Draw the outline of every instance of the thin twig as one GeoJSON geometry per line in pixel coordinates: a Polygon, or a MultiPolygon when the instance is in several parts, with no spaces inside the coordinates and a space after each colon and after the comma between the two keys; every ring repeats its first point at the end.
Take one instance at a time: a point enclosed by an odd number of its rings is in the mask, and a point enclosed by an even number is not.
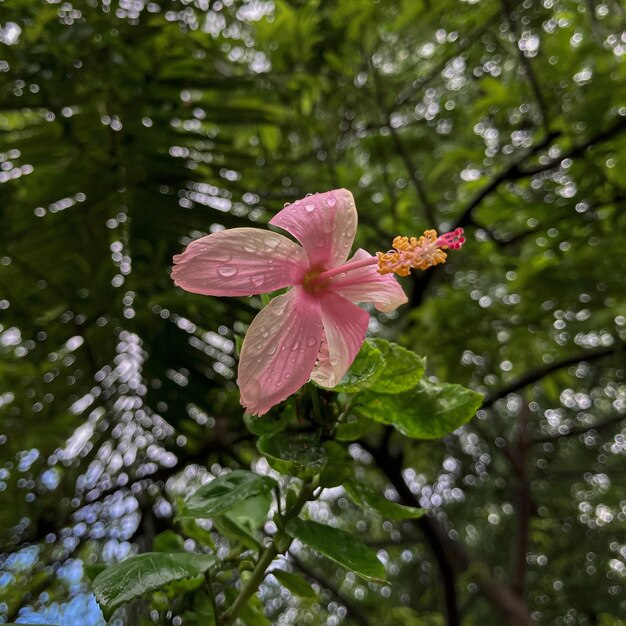
{"type": "Polygon", "coordinates": [[[481,407],[483,409],[489,408],[498,400],[504,398],[508,395],[519,391],[531,384],[537,382],[552,373],[564,368],[584,361],[587,362],[597,360],[624,351],[626,347],[626,342],[620,342],[611,346],[591,349],[532,370],[519,377],[488,396],[486,396],[481,407]]]}
{"type": "Polygon", "coordinates": [[[505,17],[514,35],[516,52],[524,69],[525,74],[531,87],[532,91],[540,112],[542,125],[546,134],[549,134],[549,121],[548,108],[544,99],[539,82],[529,59],[519,45],[520,39],[520,35],[518,17],[513,8],[510,0],[501,0],[505,17]]]}

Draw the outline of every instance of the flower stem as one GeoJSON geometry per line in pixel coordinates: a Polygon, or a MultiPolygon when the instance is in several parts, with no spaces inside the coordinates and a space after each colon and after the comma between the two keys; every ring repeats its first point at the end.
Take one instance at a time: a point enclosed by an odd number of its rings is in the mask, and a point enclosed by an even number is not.
{"type": "Polygon", "coordinates": [[[322,425],[322,417],[319,397],[318,390],[312,382],[309,386],[310,394],[313,406],[313,414],[318,424],[322,425]]]}
{"type": "MultiPolygon", "coordinates": [[[[266,571],[274,559],[279,553],[277,542],[278,537],[284,534],[282,527],[277,534],[261,554],[257,563],[249,578],[244,585],[234,603],[228,608],[219,621],[220,626],[232,626],[250,598],[256,591],[267,575],[266,571]]],[[[314,497],[313,486],[309,483],[304,483],[297,500],[282,518],[282,526],[292,518],[297,516],[306,503],[314,497]]],[[[286,552],[291,544],[290,538],[286,547],[281,544],[282,552],[286,552]]]]}

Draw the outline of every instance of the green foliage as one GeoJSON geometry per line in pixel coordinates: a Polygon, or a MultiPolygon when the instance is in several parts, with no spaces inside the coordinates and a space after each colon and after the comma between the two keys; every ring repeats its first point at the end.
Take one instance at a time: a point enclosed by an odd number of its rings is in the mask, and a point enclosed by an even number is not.
{"type": "Polygon", "coordinates": [[[181,553],[168,554],[160,553],[146,553],[129,558],[122,562],[108,568],[96,577],[93,583],[93,591],[104,614],[108,617],[119,607],[146,594],[174,582],[190,578],[201,578],[207,570],[215,566],[216,560],[213,555],[181,553]]]}
{"type": "Polygon", "coordinates": [[[259,452],[266,457],[271,466],[278,471],[285,474],[302,478],[311,478],[320,472],[327,462],[327,453],[324,447],[318,443],[309,433],[287,432],[281,432],[276,434],[263,436],[258,440],[257,445],[259,452]]]}
{"type": "Polygon", "coordinates": [[[287,532],[293,537],[344,567],[355,572],[364,578],[376,582],[383,582],[386,577],[384,566],[378,559],[375,553],[358,539],[348,532],[312,521],[296,518],[289,521],[286,527],[287,532]]]}
{"type": "MultiPolygon", "coordinates": [[[[68,571],[83,563],[84,585],[140,557],[103,569],[132,550],[185,559],[190,545],[216,559],[208,581],[198,575],[175,580],[120,604],[119,619],[127,625],[216,624],[238,600],[238,619],[247,624],[283,623],[478,624],[498,626],[512,606],[522,607],[521,622],[617,625],[625,612],[623,535],[624,313],[626,56],[623,49],[624,12],[618,1],[457,2],[199,2],[155,0],[149,3],[27,0],[0,3],[0,424],[0,621],[61,622],[37,611],[71,605],[77,588],[68,571]],[[260,418],[243,415],[236,384],[237,345],[268,296],[229,299],[200,297],[173,288],[169,275],[172,255],[216,228],[263,227],[284,204],[309,193],[343,186],[353,190],[360,216],[356,245],[372,253],[389,248],[393,237],[463,225],[468,242],[442,266],[400,280],[410,302],[391,315],[372,310],[371,336],[336,390],[318,390],[317,406],[307,389],[260,418]],[[304,540],[295,556],[285,529],[302,512],[384,550],[390,582],[382,586],[354,581],[304,540]],[[276,571],[268,546],[278,549],[293,572],[279,581],[301,599],[258,579],[257,570],[276,571]],[[299,571],[322,590],[312,606],[299,571]],[[239,471],[257,471],[238,483],[239,471]]],[[[136,568],[127,586],[141,586],[136,568]]]]}
{"type": "Polygon", "coordinates": [[[382,339],[375,339],[371,341],[381,353],[384,360],[384,367],[375,381],[369,387],[371,391],[386,394],[395,394],[407,391],[415,386],[423,376],[425,369],[425,359],[411,351],[396,344],[382,339]]]}
{"type": "Polygon", "coordinates": [[[302,577],[283,570],[274,569],[270,572],[278,581],[282,585],[299,597],[308,600],[314,600],[318,599],[318,595],[308,582],[305,581],[302,577]]]}
{"type": "Polygon", "coordinates": [[[179,513],[179,517],[208,518],[232,509],[240,504],[242,500],[271,492],[276,486],[275,481],[268,477],[241,470],[235,470],[225,475],[221,476],[194,492],[192,496],[184,502],[179,513]]]}
{"type": "Polygon", "coordinates": [[[376,380],[380,377],[385,367],[386,363],[382,353],[373,340],[366,340],[363,344],[355,360],[344,377],[339,384],[335,386],[334,391],[350,393],[355,393],[372,386],[376,380]]]}
{"type": "Polygon", "coordinates": [[[377,493],[366,485],[356,480],[350,480],[343,483],[346,491],[352,500],[364,509],[369,509],[389,519],[400,521],[410,519],[416,519],[422,517],[426,512],[425,510],[413,507],[405,506],[389,500],[377,493]]]}
{"type": "Polygon", "coordinates": [[[392,425],[406,436],[418,439],[434,439],[442,437],[471,420],[482,403],[482,395],[458,385],[433,383],[422,379],[413,389],[395,395],[381,396],[372,392],[361,394],[355,401],[353,409],[357,414],[378,422],[392,425]]]}

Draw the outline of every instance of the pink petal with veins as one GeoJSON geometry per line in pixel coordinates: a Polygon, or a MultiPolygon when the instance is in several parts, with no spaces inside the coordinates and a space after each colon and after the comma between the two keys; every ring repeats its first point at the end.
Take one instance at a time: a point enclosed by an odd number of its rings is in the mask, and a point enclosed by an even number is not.
{"type": "Polygon", "coordinates": [[[353,195],[346,188],[308,196],[289,205],[279,212],[269,223],[287,231],[301,243],[308,255],[310,267],[328,269],[341,264],[347,259],[355,236],[357,225],[357,215],[353,195]]]}
{"type": "MultiPolygon", "coordinates": [[[[344,275],[339,275],[331,279],[327,288],[353,302],[358,303],[373,302],[377,309],[384,312],[390,312],[408,301],[408,299],[393,274],[380,275],[375,264],[348,272],[344,275]]],[[[360,248],[349,261],[351,262],[374,257],[360,248]]]]}
{"type": "Polygon", "coordinates": [[[243,296],[269,292],[301,282],[308,267],[307,255],[299,245],[280,234],[255,228],[239,228],[216,232],[192,242],[182,254],[175,256],[172,277],[176,285],[190,292],[216,296],[243,296]]]}
{"type": "Polygon", "coordinates": [[[368,327],[369,316],[367,312],[340,296],[330,291],[320,291],[319,296],[325,341],[322,345],[316,366],[310,377],[321,386],[331,388],[339,383],[354,360],[365,338],[368,327]]]}
{"type": "Polygon", "coordinates": [[[302,287],[295,287],[286,293],[273,299],[253,320],[244,339],[240,357],[238,376],[242,404],[252,415],[262,415],[302,387],[309,379],[320,349],[322,334],[322,314],[319,300],[309,294],[302,287]]]}

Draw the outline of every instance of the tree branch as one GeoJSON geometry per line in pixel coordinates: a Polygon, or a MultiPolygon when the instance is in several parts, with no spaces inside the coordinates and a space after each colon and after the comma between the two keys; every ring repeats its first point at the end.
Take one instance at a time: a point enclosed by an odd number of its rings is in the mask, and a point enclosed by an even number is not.
{"type": "Polygon", "coordinates": [[[396,148],[397,152],[405,166],[408,175],[414,187],[419,200],[421,202],[426,220],[431,224],[435,225],[435,210],[427,194],[419,173],[411,155],[395,128],[390,123],[391,110],[385,103],[380,82],[380,78],[375,68],[371,68],[372,73],[377,106],[383,116],[396,148]]]}
{"type": "Polygon", "coordinates": [[[577,428],[573,428],[566,433],[561,433],[531,438],[527,443],[528,446],[532,446],[538,444],[550,442],[557,442],[572,437],[576,437],[592,431],[599,432],[609,429],[623,421],[626,420],[626,414],[618,414],[596,424],[577,428]]]}
{"type": "Polygon", "coordinates": [[[496,190],[503,183],[510,180],[515,180],[523,177],[521,167],[522,164],[531,157],[544,149],[561,134],[557,132],[553,132],[546,135],[537,143],[517,159],[512,162],[481,189],[476,194],[462,211],[454,227],[466,227],[471,221],[471,215],[474,209],[478,207],[484,199],[496,190]]]}
{"type": "Polygon", "coordinates": [[[540,112],[542,125],[546,134],[549,134],[549,123],[548,108],[544,99],[539,82],[535,74],[530,60],[519,46],[520,36],[518,17],[511,3],[511,0],[501,0],[505,17],[514,35],[516,52],[522,65],[540,112]]]}
{"type": "Polygon", "coordinates": [[[370,626],[371,623],[367,614],[358,604],[344,594],[326,577],[312,569],[297,556],[293,552],[289,552],[289,558],[298,569],[309,577],[319,582],[319,584],[328,590],[347,609],[349,618],[362,626],[370,626]]]}
{"type": "Polygon", "coordinates": [[[517,532],[515,537],[512,564],[512,589],[520,598],[524,597],[525,582],[527,567],[527,555],[529,548],[529,539],[530,521],[533,514],[533,506],[529,475],[528,474],[528,446],[529,434],[528,430],[530,414],[528,404],[524,403],[517,417],[517,434],[513,449],[513,453],[516,460],[516,490],[515,495],[517,514],[517,532]]]}
{"type": "Polygon", "coordinates": [[[405,104],[414,95],[440,76],[441,73],[451,61],[458,57],[463,52],[479,41],[482,36],[489,31],[490,27],[501,18],[498,11],[485,20],[482,25],[474,30],[466,37],[459,40],[459,43],[454,53],[441,60],[425,77],[416,79],[409,88],[397,96],[396,101],[399,105],[405,104]]]}
{"type": "Polygon", "coordinates": [[[559,156],[544,163],[521,169],[518,178],[533,176],[543,172],[558,168],[565,159],[572,159],[582,155],[588,148],[618,136],[622,132],[626,130],[626,117],[619,117],[611,126],[591,137],[587,140],[579,144],[573,146],[559,156]]]}
{"type": "Polygon", "coordinates": [[[505,182],[512,181],[534,176],[538,174],[558,168],[565,159],[572,159],[579,156],[592,146],[613,138],[617,136],[626,129],[626,117],[619,117],[611,126],[564,152],[558,157],[533,166],[523,167],[524,163],[531,157],[544,149],[551,143],[560,136],[560,132],[552,132],[544,136],[542,140],[533,146],[523,155],[511,163],[482,188],[469,202],[461,212],[455,227],[466,226],[471,223],[471,215],[474,209],[478,207],[486,197],[492,193],[505,182]]]}
{"type": "Polygon", "coordinates": [[[491,407],[496,401],[505,397],[510,393],[514,393],[521,390],[527,386],[540,380],[546,376],[563,368],[584,361],[592,361],[600,359],[610,355],[618,353],[626,348],[626,343],[620,342],[612,346],[590,349],[579,354],[556,361],[545,366],[534,369],[519,377],[490,395],[486,396],[481,407],[483,409],[491,407]]]}
{"type": "MultiPolygon", "coordinates": [[[[484,596],[502,616],[506,626],[536,626],[536,622],[531,617],[523,600],[508,587],[493,577],[486,566],[476,561],[459,541],[452,539],[434,516],[427,515],[414,522],[424,534],[433,551],[441,572],[446,600],[447,622],[448,626],[456,626],[460,624],[455,581],[458,574],[467,571],[475,581],[484,596]]],[[[402,475],[402,457],[391,457],[388,448],[381,448],[370,449],[378,466],[389,479],[398,493],[403,503],[420,509],[419,501],[408,487],[402,475]]]]}

